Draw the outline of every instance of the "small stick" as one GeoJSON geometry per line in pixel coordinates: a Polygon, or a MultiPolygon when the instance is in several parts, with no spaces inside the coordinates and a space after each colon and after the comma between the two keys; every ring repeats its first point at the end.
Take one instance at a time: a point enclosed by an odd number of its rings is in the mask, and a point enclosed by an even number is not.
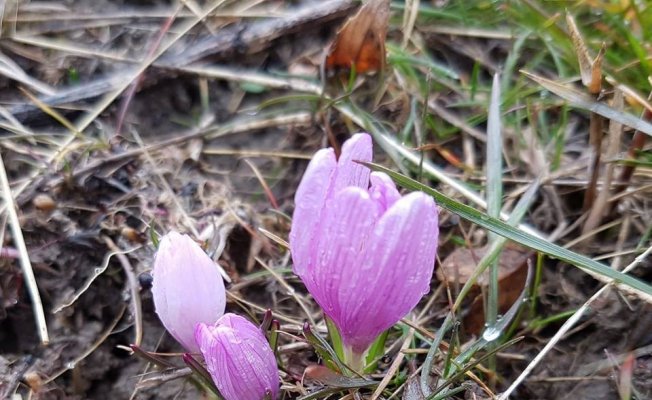
{"type": "Polygon", "coordinates": [[[256,166],[252,162],[245,158],[243,161],[248,165],[255,175],[263,189],[271,205],[275,210],[279,210],[279,206],[277,201],[270,187],[267,183],[264,177],[256,166]]]}
{"type": "MultiPolygon", "coordinates": [[[[582,236],[597,227],[606,215],[610,207],[608,201],[611,194],[611,186],[614,175],[615,167],[614,163],[609,163],[606,168],[602,189],[597,193],[592,207],[588,210],[588,216],[582,228],[582,236]]],[[[622,132],[622,124],[612,120],[609,124],[609,139],[606,152],[606,159],[616,158],[619,149],[622,132]]],[[[624,97],[622,91],[616,89],[613,102],[613,107],[620,111],[624,106],[624,97]]],[[[596,168],[592,177],[590,185],[597,191],[597,179],[596,168]]]]}
{"type": "Polygon", "coordinates": [[[32,306],[35,316],[38,333],[40,338],[41,344],[45,346],[49,343],[49,337],[43,307],[27,249],[25,243],[11,190],[1,153],[0,155],[0,184],[4,194],[4,198],[15,245],[20,255],[19,259],[28,292],[32,301],[32,306]]]}

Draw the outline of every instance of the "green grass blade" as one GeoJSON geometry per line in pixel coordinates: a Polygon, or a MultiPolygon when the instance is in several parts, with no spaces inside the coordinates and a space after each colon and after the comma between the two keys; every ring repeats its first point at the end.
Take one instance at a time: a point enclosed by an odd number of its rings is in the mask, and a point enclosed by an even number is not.
{"type": "Polygon", "coordinates": [[[600,115],[605,118],[618,122],[652,136],[652,125],[642,119],[631,114],[616,110],[605,103],[592,99],[589,95],[569,86],[564,85],[549,79],[544,78],[525,71],[520,71],[526,76],[539,84],[546,89],[567,101],[571,106],[593,112],[600,115]]]}
{"type": "Polygon", "coordinates": [[[420,376],[420,384],[422,393],[427,396],[432,392],[429,385],[430,376],[437,352],[445,334],[450,330],[455,322],[455,317],[453,313],[449,312],[437,333],[430,347],[423,364],[420,376]]]}
{"type": "Polygon", "coordinates": [[[649,298],[652,294],[652,286],[640,280],[610,268],[603,264],[547,241],[524,232],[500,220],[491,217],[471,207],[461,203],[429,187],[380,165],[369,163],[364,163],[373,170],[386,173],[391,177],[401,186],[409,189],[421,191],[433,197],[439,206],[464,218],[482,227],[527,247],[561,260],[585,270],[610,278],[631,288],[649,298]]]}
{"type": "Polygon", "coordinates": [[[333,349],[340,360],[344,360],[344,346],[342,341],[341,336],[335,324],[330,318],[326,316],[325,321],[332,346],[333,349]]]}
{"type": "MultiPolygon", "coordinates": [[[[486,208],[486,201],[467,184],[449,176],[439,167],[427,160],[422,160],[420,154],[415,153],[396,141],[390,132],[370,114],[351,104],[336,104],[336,108],[358,125],[370,133],[371,133],[376,142],[388,155],[395,163],[397,167],[404,171],[408,171],[408,168],[416,170],[424,175],[437,180],[449,186],[480,207],[486,208]]],[[[525,224],[520,224],[518,228],[534,235],[544,236],[525,224]]],[[[506,218],[509,216],[505,213],[501,213],[501,217],[506,218]]]]}
{"type": "Polygon", "coordinates": [[[368,350],[365,359],[365,366],[364,373],[370,373],[374,372],[377,366],[379,360],[383,357],[385,346],[386,341],[389,334],[389,330],[387,330],[377,337],[368,350]]]}
{"type": "Polygon", "coordinates": [[[434,391],[427,399],[439,399],[448,398],[457,392],[453,390],[445,392],[445,396],[437,396],[438,394],[453,382],[461,378],[462,376],[475,367],[499,352],[506,349],[523,340],[523,337],[517,337],[497,347],[481,357],[467,364],[453,375],[443,384],[434,391]]]}
{"type": "MultiPolygon", "coordinates": [[[[489,265],[498,260],[503,248],[507,244],[507,239],[500,236],[491,243],[488,250],[478,263],[473,273],[469,278],[460,291],[452,309],[456,311],[460,308],[463,300],[476,283],[481,274],[484,272],[489,265]]],[[[524,216],[532,202],[540,186],[540,182],[536,180],[521,198],[512,212],[507,222],[508,225],[513,226],[517,225],[524,216]]]]}
{"type": "MultiPolygon", "coordinates": [[[[502,205],[502,151],[503,145],[502,140],[500,106],[501,98],[500,81],[499,74],[495,74],[494,76],[488,114],[487,129],[486,174],[487,173],[486,193],[487,199],[487,214],[494,218],[499,218],[502,205]]],[[[498,313],[498,298],[499,294],[498,281],[498,258],[491,263],[491,277],[489,281],[489,286],[485,320],[490,325],[495,324],[498,313]]],[[[489,233],[489,243],[495,242],[498,237],[495,234],[489,233]]]]}

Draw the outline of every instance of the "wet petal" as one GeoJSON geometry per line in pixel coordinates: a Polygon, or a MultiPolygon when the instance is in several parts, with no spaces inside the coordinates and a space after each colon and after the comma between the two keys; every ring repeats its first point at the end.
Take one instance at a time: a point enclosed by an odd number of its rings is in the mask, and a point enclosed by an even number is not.
{"type": "Polygon", "coordinates": [[[301,277],[310,292],[326,314],[334,320],[339,320],[342,310],[338,299],[342,284],[350,279],[351,269],[355,267],[361,250],[372,231],[379,214],[368,194],[365,190],[355,187],[347,187],[330,200],[324,212],[322,228],[317,234],[318,239],[317,245],[313,251],[310,266],[301,277]]]}
{"type": "Polygon", "coordinates": [[[431,197],[416,191],[400,199],[381,217],[369,240],[360,264],[352,270],[348,280],[348,287],[340,292],[342,308],[346,309],[345,317],[341,321],[341,333],[346,342],[359,352],[364,351],[380,333],[391,327],[415,307],[424,294],[428,292],[433,271],[438,238],[438,215],[437,208],[431,197]]]}
{"type": "Polygon", "coordinates": [[[331,194],[335,194],[349,186],[355,186],[368,190],[370,169],[354,161],[362,161],[369,162],[372,160],[373,146],[370,135],[363,133],[359,133],[354,135],[343,144],[342,151],[337,164],[337,173],[334,179],[334,185],[331,194]]]}
{"type": "Polygon", "coordinates": [[[305,270],[312,247],[314,231],[319,223],[322,210],[336,170],[336,161],[333,149],[321,149],[314,155],[305,172],[295,196],[295,207],[289,240],[294,266],[295,273],[300,274],[305,270]]]}
{"type": "Polygon", "coordinates": [[[264,396],[266,391],[271,391],[273,400],[277,398],[279,390],[279,375],[274,354],[261,330],[243,317],[232,314],[226,314],[213,325],[198,324],[195,334],[197,342],[206,361],[208,370],[220,392],[226,400],[261,400],[264,396]]]}
{"type": "Polygon", "coordinates": [[[190,237],[174,232],[170,232],[161,239],[154,263],[153,274],[154,278],[152,290],[154,303],[156,312],[165,327],[175,339],[181,343],[188,351],[199,351],[194,339],[194,329],[199,322],[212,323],[218,319],[224,312],[226,301],[224,283],[216,265],[196,243],[190,237]]]}
{"type": "Polygon", "coordinates": [[[400,195],[392,179],[385,173],[375,171],[371,173],[370,178],[371,187],[370,187],[369,191],[372,198],[383,213],[402,197],[400,195]]]}

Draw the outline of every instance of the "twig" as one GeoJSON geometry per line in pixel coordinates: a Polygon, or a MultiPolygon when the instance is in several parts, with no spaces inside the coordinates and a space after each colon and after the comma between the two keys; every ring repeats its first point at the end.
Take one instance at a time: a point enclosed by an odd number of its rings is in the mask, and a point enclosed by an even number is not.
{"type": "Polygon", "coordinates": [[[13,236],[14,243],[20,255],[19,259],[28,292],[32,301],[32,306],[36,321],[37,328],[40,339],[42,345],[46,345],[50,342],[43,307],[27,249],[25,243],[15,205],[3,160],[0,153],[0,183],[4,196],[5,203],[13,236]]]}
{"type": "MultiPolygon", "coordinates": [[[[595,101],[599,101],[602,88],[602,63],[606,49],[606,45],[604,42],[595,59],[590,54],[583,36],[579,30],[574,18],[571,14],[567,13],[566,18],[569,34],[573,44],[574,49],[578,59],[581,79],[589,94],[595,101]]],[[[586,211],[590,210],[595,200],[597,191],[597,183],[600,173],[601,153],[603,132],[602,129],[605,118],[598,113],[592,112],[590,116],[589,129],[589,143],[592,147],[592,152],[590,153],[589,166],[590,181],[586,189],[584,197],[583,210],[586,211]]]]}
{"type": "Polygon", "coordinates": [[[0,73],[10,79],[15,80],[45,95],[52,95],[56,93],[56,90],[48,85],[31,77],[15,62],[10,58],[0,53],[0,73]]]}
{"type": "MultiPolygon", "coordinates": [[[[596,228],[610,208],[608,201],[611,194],[611,185],[614,175],[615,166],[614,163],[609,163],[606,168],[603,187],[597,195],[593,206],[588,211],[589,214],[582,229],[582,235],[596,228]]],[[[622,124],[615,121],[610,121],[609,130],[609,139],[607,149],[606,158],[611,159],[616,157],[620,146],[622,130],[622,124]]],[[[613,107],[618,110],[622,110],[624,103],[624,97],[622,91],[616,89],[613,102],[613,107]]],[[[597,189],[597,175],[595,180],[591,179],[591,185],[597,189]]]]}
{"type": "Polygon", "coordinates": [[[126,254],[139,249],[141,247],[135,247],[128,250],[122,250],[118,249],[118,252],[112,251],[106,254],[105,255],[101,265],[94,268],[92,273],[81,287],[75,291],[75,293],[70,298],[53,309],[51,313],[56,314],[75,303],[89,288],[96,279],[105,272],[108,267],[112,257],[119,253],[126,254]]]}
{"type": "Polygon", "coordinates": [[[271,205],[275,210],[279,210],[279,206],[277,201],[270,187],[267,183],[264,177],[257,167],[250,161],[246,158],[243,160],[253,172],[258,180],[264,191],[271,205]]]}
{"type": "Polygon", "coordinates": [[[273,151],[250,149],[239,149],[220,147],[204,147],[202,150],[202,154],[207,155],[225,155],[237,157],[258,158],[279,158],[284,159],[307,160],[311,159],[313,155],[302,152],[282,151],[273,151]]]}
{"type": "MultiPolygon", "coordinates": [[[[628,187],[636,167],[635,163],[632,165],[628,165],[623,168],[620,174],[619,182],[622,182],[616,188],[614,192],[614,197],[624,192],[628,187]]],[[[627,158],[634,159],[639,151],[644,147],[646,140],[646,134],[637,130],[634,134],[627,152],[627,158]]],[[[646,108],[642,115],[642,119],[647,121],[652,120],[652,111],[646,108]]],[[[618,201],[613,201],[610,206],[610,212],[617,206],[618,201]]]]}

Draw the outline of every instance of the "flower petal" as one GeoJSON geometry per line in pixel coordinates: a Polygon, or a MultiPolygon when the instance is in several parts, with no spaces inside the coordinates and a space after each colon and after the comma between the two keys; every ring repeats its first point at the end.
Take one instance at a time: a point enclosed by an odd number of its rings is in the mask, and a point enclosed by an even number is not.
{"type": "Polygon", "coordinates": [[[310,250],[312,246],[314,232],[320,220],[321,213],[325,203],[329,188],[335,173],[337,162],[332,148],[319,150],[313,157],[306,170],[295,195],[295,209],[293,215],[293,220],[289,238],[295,273],[299,274],[303,272],[307,266],[310,250]]]}
{"type": "Polygon", "coordinates": [[[378,335],[396,323],[410,311],[428,291],[434,267],[438,236],[438,210],[432,198],[420,192],[414,192],[395,202],[381,218],[370,237],[361,260],[361,264],[351,269],[350,274],[344,282],[346,287],[340,290],[340,302],[346,311],[339,327],[344,340],[358,352],[364,351],[378,335]]]}
{"type": "Polygon", "coordinates": [[[354,135],[343,144],[342,151],[337,164],[337,172],[330,195],[334,195],[346,187],[354,186],[368,190],[370,170],[365,166],[361,165],[354,161],[362,161],[369,162],[372,160],[373,146],[370,135],[364,133],[359,133],[354,135]]]}
{"type": "Polygon", "coordinates": [[[212,323],[218,319],[224,313],[226,301],[224,284],[221,276],[215,264],[197,244],[190,237],[174,232],[170,232],[161,239],[154,263],[153,274],[154,278],[152,290],[156,312],[165,327],[175,339],[181,343],[188,351],[199,351],[194,339],[194,328],[199,322],[212,323]]]}
{"type": "Polygon", "coordinates": [[[348,187],[338,193],[330,200],[325,209],[323,215],[324,224],[317,234],[317,245],[312,251],[310,267],[300,276],[311,294],[327,315],[337,323],[343,311],[339,301],[339,293],[344,282],[350,279],[350,270],[358,261],[361,249],[371,233],[380,214],[366,191],[357,187],[348,187]]]}
{"type": "Polygon", "coordinates": [[[272,399],[276,399],[279,391],[279,375],[274,354],[261,330],[256,326],[242,317],[232,314],[226,314],[212,326],[204,324],[199,324],[195,332],[196,340],[206,361],[208,370],[223,397],[227,400],[261,400],[267,391],[272,392],[272,399]]]}
{"type": "Polygon", "coordinates": [[[371,196],[383,213],[393,205],[397,201],[401,198],[401,196],[396,187],[392,179],[385,173],[375,171],[371,173],[370,178],[371,186],[369,190],[371,196]]]}

